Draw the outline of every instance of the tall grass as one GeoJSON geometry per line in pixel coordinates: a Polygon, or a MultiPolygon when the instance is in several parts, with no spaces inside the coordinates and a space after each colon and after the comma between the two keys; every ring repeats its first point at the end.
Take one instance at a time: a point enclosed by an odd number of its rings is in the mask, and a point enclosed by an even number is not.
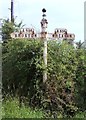
{"type": "Polygon", "coordinates": [[[20,109],[19,104],[19,103],[17,99],[12,100],[11,99],[4,101],[2,104],[2,117],[5,118],[43,118],[44,115],[42,111],[40,110],[34,109],[36,110],[34,110],[29,107],[27,107],[23,105],[22,106],[20,109]]]}
{"type": "MultiPolygon", "coordinates": [[[[38,109],[32,110],[34,109],[31,109],[28,105],[27,107],[24,105],[21,106],[23,107],[19,107],[19,103],[18,99],[14,98],[16,99],[8,99],[2,102],[2,118],[45,118],[45,115],[43,111],[38,109]]],[[[74,118],[78,118],[85,119],[86,117],[86,111],[84,112],[79,111],[73,118],[76,119],[74,118]]],[[[60,115],[59,113],[58,118],[64,118],[67,116],[63,116],[61,113],[60,115]]]]}

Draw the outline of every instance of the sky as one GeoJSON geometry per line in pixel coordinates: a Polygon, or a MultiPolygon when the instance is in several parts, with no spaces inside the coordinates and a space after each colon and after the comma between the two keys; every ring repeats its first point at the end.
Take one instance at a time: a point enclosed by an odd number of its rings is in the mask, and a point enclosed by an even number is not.
{"type": "MultiPolygon", "coordinates": [[[[47,17],[46,17],[48,21],[48,32],[54,32],[55,28],[66,28],[68,31],[68,33],[74,33],[75,35],[75,41],[80,41],[78,40],[84,41],[84,0],[14,0],[14,15],[16,19],[17,22],[23,21],[23,24],[26,24],[25,28],[26,27],[35,27],[36,30],[39,31],[41,30],[40,23],[40,22],[42,18],[42,8],[44,8],[46,9],[46,13],[47,17]]],[[[10,18],[10,4],[11,0],[0,0],[0,18],[10,18]]]]}

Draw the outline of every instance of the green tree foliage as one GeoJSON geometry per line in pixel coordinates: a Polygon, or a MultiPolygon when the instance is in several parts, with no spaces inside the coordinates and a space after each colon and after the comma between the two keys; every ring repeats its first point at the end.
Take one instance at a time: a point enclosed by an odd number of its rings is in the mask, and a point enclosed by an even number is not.
{"type": "MultiPolygon", "coordinates": [[[[42,72],[42,68],[41,64],[42,60],[42,43],[36,41],[20,40],[16,40],[14,41],[8,42],[8,45],[7,43],[4,50],[3,48],[3,72],[4,72],[3,80],[3,86],[5,86],[5,90],[6,92],[11,94],[11,92],[13,96],[17,95],[21,97],[23,96],[27,97],[27,94],[32,99],[37,91],[35,91],[39,88],[35,88],[40,86],[35,86],[42,81],[42,76],[41,78],[42,72]],[[30,91],[32,92],[29,92],[30,91]]],[[[32,100],[31,101],[32,103],[32,100]]]]}
{"type": "Polygon", "coordinates": [[[2,30],[2,39],[5,40],[11,39],[11,33],[15,31],[18,31],[26,25],[23,25],[23,24],[22,20],[20,23],[16,23],[14,19],[14,22],[10,21],[9,20],[9,19],[3,19],[2,30]]]}
{"type": "Polygon", "coordinates": [[[39,40],[30,40],[24,39],[20,40],[16,39],[4,44],[3,45],[3,97],[8,96],[10,95],[15,97],[19,97],[20,103],[24,102],[34,107],[41,107],[48,112],[48,117],[56,117],[61,113],[68,116],[73,116],[78,109],[80,109],[84,110],[82,104],[84,99],[84,95],[86,92],[84,82],[86,78],[86,64],[85,57],[86,50],[82,49],[78,49],[76,50],[70,45],[64,42],[61,44],[59,44],[55,41],[49,41],[48,44],[48,68],[47,66],[48,79],[45,85],[43,83],[43,72],[44,68],[43,61],[43,41],[39,40]]]}
{"type": "Polygon", "coordinates": [[[78,41],[80,42],[76,42],[77,48],[77,49],[84,48],[83,44],[85,43],[80,41],[82,40],[78,41]]]}
{"type": "Polygon", "coordinates": [[[14,27],[14,23],[9,21],[9,19],[5,20],[3,20],[2,31],[2,39],[4,40],[11,39],[10,33],[11,35],[12,31],[13,33],[15,29],[14,27]]]}
{"type": "Polygon", "coordinates": [[[22,20],[20,23],[16,24],[15,22],[14,26],[15,24],[15,31],[19,31],[26,25],[22,23],[24,22],[22,20]]]}
{"type": "Polygon", "coordinates": [[[76,100],[79,107],[83,110],[85,110],[86,108],[86,86],[85,88],[86,84],[86,50],[84,49],[78,49],[76,52],[76,56],[78,60],[77,71],[76,72],[76,76],[75,83],[76,81],[75,87],[76,85],[76,91],[75,89],[76,93],[75,96],[76,94],[76,100]]]}

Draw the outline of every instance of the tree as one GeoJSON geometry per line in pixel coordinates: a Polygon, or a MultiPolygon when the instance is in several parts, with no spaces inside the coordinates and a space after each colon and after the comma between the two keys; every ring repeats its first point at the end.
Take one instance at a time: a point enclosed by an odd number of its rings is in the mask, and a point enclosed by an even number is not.
{"type": "Polygon", "coordinates": [[[83,47],[84,46],[82,46],[84,42],[81,42],[81,40],[78,42],[76,42],[77,48],[79,49],[83,47]]]}
{"type": "Polygon", "coordinates": [[[10,21],[8,20],[10,19],[3,19],[2,32],[2,40],[6,40],[11,39],[11,33],[15,31],[21,31],[19,30],[25,26],[26,25],[22,25],[23,22],[21,20],[21,22],[17,24],[14,19],[14,22],[10,21]]]}
{"type": "Polygon", "coordinates": [[[24,23],[24,26],[22,20],[21,22],[17,24],[15,22],[15,29],[16,31],[20,31],[25,25],[24,23]]]}
{"type": "Polygon", "coordinates": [[[9,21],[9,19],[5,20],[4,18],[2,28],[2,40],[12,39],[11,38],[10,34],[13,32],[14,32],[15,29],[14,24],[14,23],[9,21]]]}

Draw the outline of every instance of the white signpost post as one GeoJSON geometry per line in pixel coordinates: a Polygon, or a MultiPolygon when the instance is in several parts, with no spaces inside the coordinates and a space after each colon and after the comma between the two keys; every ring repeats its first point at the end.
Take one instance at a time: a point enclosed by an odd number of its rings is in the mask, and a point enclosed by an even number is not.
{"type": "Polygon", "coordinates": [[[41,21],[41,34],[44,44],[43,56],[44,64],[44,69],[45,67],[43,74],[43,82],[44,84],[47,80],[47,37],[46,39],[47,31],[46,30],[48,22],[47,23],[47,19],[45,19],[46,15],[45,16],[46,9],[42,8],[44,9],[42,9],[43,15],[42,14],[43,17],[41,21]]]}

